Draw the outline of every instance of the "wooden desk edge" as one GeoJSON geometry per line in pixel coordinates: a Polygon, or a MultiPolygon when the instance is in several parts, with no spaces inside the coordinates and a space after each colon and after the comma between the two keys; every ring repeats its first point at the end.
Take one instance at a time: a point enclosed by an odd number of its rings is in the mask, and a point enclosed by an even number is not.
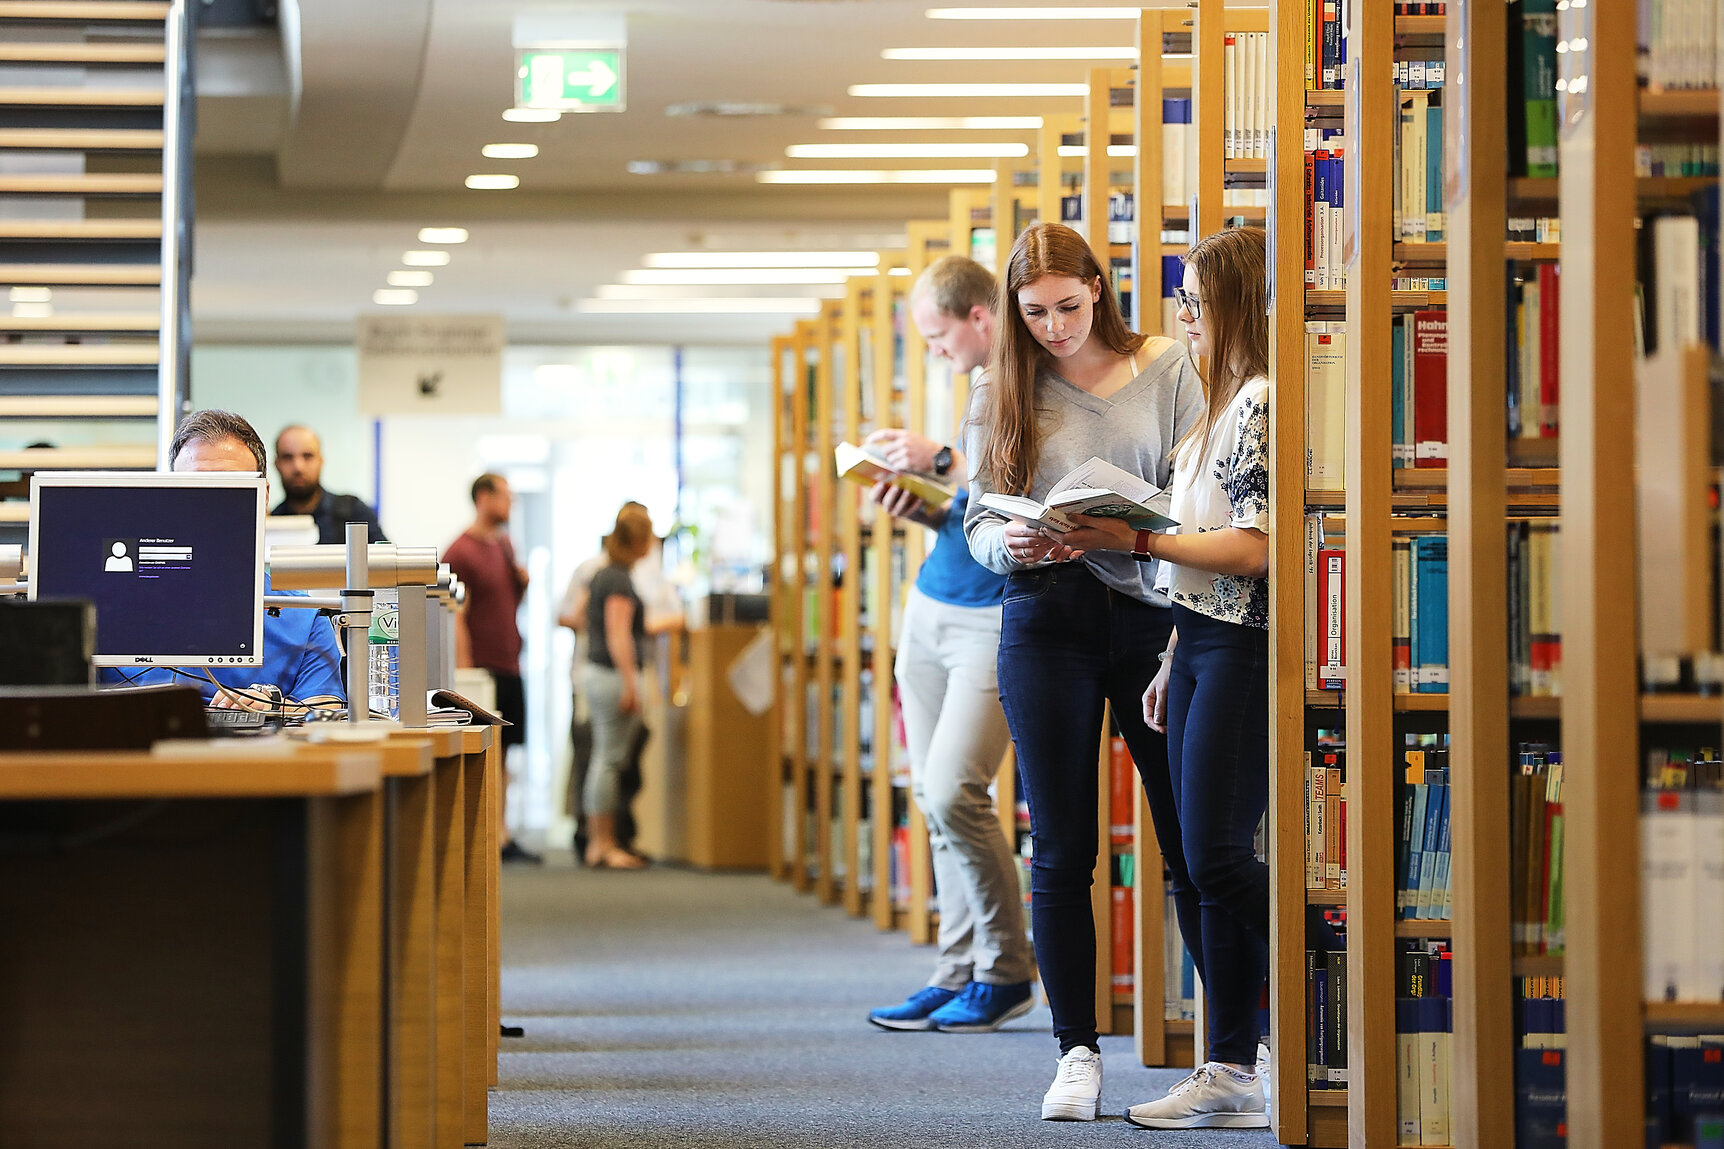
{"type": "Polygon", "coordinates": [[[492,743],[495,728],[490,726],[460,728],[462,739],[462,748],[464,753],[479,753],[487,749],[492,743]]]}
{"type": "Polygon", "coordinates": [[[305,748],[286,755],[157,754],[146,752],[72,752],[57,754],[0,754],[0,799],[332,797],[373,792],[381,786],[382,755],[371,749],[328,750],[305,748]]]}

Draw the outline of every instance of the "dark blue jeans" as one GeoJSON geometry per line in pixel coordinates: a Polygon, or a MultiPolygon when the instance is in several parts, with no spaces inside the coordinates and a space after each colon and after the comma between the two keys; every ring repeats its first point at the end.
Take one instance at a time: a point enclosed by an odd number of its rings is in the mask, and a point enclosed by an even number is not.
{"type": "Polygon", "coordinates": [[[1229,623],[1174,605],[1173,612],[1179,640],[1172,663],[1168,701],[1168,761],[1181,830],[1186,872],[1195,883],[1198,898],[1177,901],[1181,930],[1207,992],[1209,1059],[1252,1065],[1259,1036],[1259,999],[1267,975],[1270,880],[1268,866],[1255,858],[1254,831],[1266,809],[1268,789],[1268,633],[1264,629],[1229,623]]]}
{"type": "Polygon", "coordinates": [[[1090,891],[1098,852],[1098,759],[1104,699],[1112,702],[1115,721],[1136,763],[1175,884],[1196,905],[1195,889],[1186,878],[1164,736],[1149,730],[1142,720],[1141,697],[1155,674],[1172,626],[1171,612],[1108,588],[1081,562],[1016,571],[1009,576],[1004,601],[997,674],[1003,706],[1016,745],[1018,784],[1029,808],[1034,849],[1031,873],[1031,910],[1035,953],[1062,1054],[1079,1045],[1097,1046],[1095,1006],[1096,951],[1090,891]]]}

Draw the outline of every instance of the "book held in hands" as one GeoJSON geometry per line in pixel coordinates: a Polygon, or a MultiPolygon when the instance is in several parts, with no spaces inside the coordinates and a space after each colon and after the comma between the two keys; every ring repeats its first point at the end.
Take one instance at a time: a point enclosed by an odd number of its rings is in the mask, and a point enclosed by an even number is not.
{"type": "Polygon", "coordinates": [[[955,488],[926,473],[899,470],[891,466],[884,457],[866,448],[842,441],[834,450],[838,476],[866,485],[884,481],[908,491],[922,500],[929,509],[938,509],[950,502],[956,493],[955,488]]]}
{"type": "Polygon", "coordinates": [[[1071,516],[1078,515],[1124,519],[1133,529],[1163,530],[1179,524],[1168,515],[1170,493],[1099,458],[1092,458],[1064,476],[1043,500],[991,492],[980,496],[981,504],[1014,521],[1048,532],[1062,534],[1079,526],[1071,516]]]}

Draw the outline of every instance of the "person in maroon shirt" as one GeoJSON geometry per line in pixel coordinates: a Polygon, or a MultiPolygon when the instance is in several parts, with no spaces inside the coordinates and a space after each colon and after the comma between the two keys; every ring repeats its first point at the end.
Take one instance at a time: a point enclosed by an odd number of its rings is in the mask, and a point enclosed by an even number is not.
{"type": "Polygon", "coordinates": [[[502,861],[541,863],[543,858],[524,849],[509,834],[502,813],[506,809],[507,759],[509,748],[525,744],[525,701],[519,661],[523,641],[515,618],[528,586],[528,573],[518,562],[506,532],[512,509],[512,493],[505,477],[488,472],[474,481],[471,490],[476,519],[445,551],[443,559],[467,587],[465,607],[457,622],[457,665],[484,668],[494,680],[497,713],[511,725],[503,727],[505,793],[499,807],[502,861]]]}

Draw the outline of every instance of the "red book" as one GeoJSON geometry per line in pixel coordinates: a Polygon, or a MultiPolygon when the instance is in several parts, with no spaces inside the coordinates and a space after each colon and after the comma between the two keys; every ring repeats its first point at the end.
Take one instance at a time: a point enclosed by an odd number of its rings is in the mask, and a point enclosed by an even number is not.
{"type": "Polygon", "coordinates": [[[1115,735],[1110,743],[1110,841],[1117,845],[1130,845],[1135,838],[1134,823],[1137,774],[1133,760],[1123,738],[1115,735]]]}
{"type": "Polygon", "coordinates": [[[1539,391],[1541,408],[1540,437],[1555,438],[1558,430],[1560,335],[1558,327],[1560,280],[1558,265],[1546,262],[1538,267],[1538,280],[1540,295],[1540,344],[1539,391]]]}
{"type": "Polygon", "coordinates": [[[1135,988],[1135,922],[1131,888],[1115,886],[1111,888],[1111,908],[1112,964],[1111,983],[1114,990],[1128,992],[1135,988]]]}
{"type": "Polygon", "coordinates": [[[1414,366],[1413,393],[1414,444],[1415,466],[1422,468],[1445,468],[1448,463],[1447,432],[1447,385],[1446,372],[1447,344],[1446,311],[1416,311],[1413,316],[1414,366]]]}
{"type": "Polygon", "coordinates": [[[1323,549],[1318,554],[1318,608],[1320,622],[1318,660],[1318,686],[1326,690],[1341,690],[1345,688],[1346,665],[1345,658],[1345,636],[1344,551],[1339,549],[1323,549]]]}

